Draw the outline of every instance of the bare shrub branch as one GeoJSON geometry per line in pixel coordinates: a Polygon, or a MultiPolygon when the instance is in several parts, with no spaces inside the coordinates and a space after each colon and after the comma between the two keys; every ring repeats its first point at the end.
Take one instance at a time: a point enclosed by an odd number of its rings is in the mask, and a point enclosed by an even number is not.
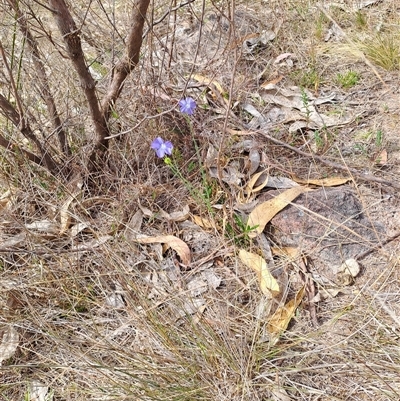
{"type": "Polygon", "coordinates": [[[98,155],[104,153],[108,146],[110,133],[107,124],[113,107],[122,90],[125,80],[138,63],[142,39],[145,17],[149,4],[150,0],[137,0],[133,6],[131,27],[126,48],[126,54],[117,64],[114,69],[114,75],[108,91],[102,102],[100,107],[95,87],[95,82],[87,67],[81,44],[80,33],[72,16],[64,0],[50,0],[49,5],[54,11],[56,22],[66,44],[66,48],[69,56],[79,76],[83,90],[87,99],[96,135],[96,141],[89,159],[92,165],[96,165],[96,159],[98,155]]]}
{"type": "Polygon", "coordinates": [[[86,97],[90,111],[96,135],[96,143],[98,147],[107,148],[107,142],[105,139],[109,133],[104,115],[101,112],[95,87],[96,83],[89,71],[85,60],[80,37],[80,33],[72,16],[64,0],[50,0],[48,5],[53,9],[56,22],[65,42],[68,55],[72,62],[78,74],[82,88],[86,97]]]}
{"type": "MultiPolygon", "coordinates": [[[[19,111],[19,112],[12,106],[4,96],[1,97],[0,107],[4,115],[9,117],[17,129],[29,140],[36,145],[40,152],[45,166],[52,172],[55,173],[58,167],[51,155],[49,154],[31,129],[28,121],[25,117],[23,107],[15,83],[2,43],[0,41],[0,52],[6,69],[9,75],[10,84],[13,89],[14,95],[19,111]]],[[[8,149],[8,140],[6,146],[8,149]]],[[[3,146],[1,142],[0,146],[3,146]]]]}
{"type": "Polygon", "coordinates": [[[50,115],[51,122],[54,130],[57,134],[62,152],[67,156],[69,156],[71,152],[67,140],[67,136],[62,126],[61,120],[59,116],[54,98],[50,89],[49,81],[45,69],[44,64],[41,58],[37,42],[30,31],[27,22],[20,9],[16,0],[7,0],[16,13],[16,17],[21,31],[26,39],[32,55],[33,63],[37,73],[37,78],[39,81],[43,97],[50,115]]]}
{"type": "Polygon", "coordinates": [[[104,116],[108,120],[112,109],[123,88],[124,82],[127,77],[135,67],[139,60],[140,50],[142,43],[143,29],[145,18],[149,3],[149,0],[136,0],[133,10],[132,21],[125,56],[116,65],[114,69],[114,76],[107,94],[102,101],[102,111],[104,116]]]}

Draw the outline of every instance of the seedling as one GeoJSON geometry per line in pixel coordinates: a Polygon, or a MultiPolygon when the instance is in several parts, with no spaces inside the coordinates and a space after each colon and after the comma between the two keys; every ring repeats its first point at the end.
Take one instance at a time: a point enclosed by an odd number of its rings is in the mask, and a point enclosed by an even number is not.
{"type": "Polygon", "coordinates": [[[252,227],[247,225],[247,224],[241,216],[237,214],[233,214],[234,225],[232,226],[229,222],[226,226],[226,232],[228,237],[233,239],[236,245],[241,246],[247,246],[250,242],[249,233],[254,230],[259,226],[257,225],[252,227]]]}
{"type": "Polygon", "coordinates": [[[342,74],[340,73],[337,74],[336,79],[337,83],[343,88],[348,89],[356,85],[358,82],[360,78],[359,74],[354,71],[350,70],[342,74]]]}
{"type": "Polygon", "coordinates": [[[310,106],[310,100],[307,93],[304,88],[301,88],[301,98],[303,106],[303,107],[305,111],[307,122],[309,122],[310,117],[311,113],[310,106]]]}
{"type": "Polygon", "coordinates": [[[380,130],[378,130],[376,134],[376,138],[375,140],[376,146],[380,147],[382,145],[383,139],[383,132],[380,130]]]}

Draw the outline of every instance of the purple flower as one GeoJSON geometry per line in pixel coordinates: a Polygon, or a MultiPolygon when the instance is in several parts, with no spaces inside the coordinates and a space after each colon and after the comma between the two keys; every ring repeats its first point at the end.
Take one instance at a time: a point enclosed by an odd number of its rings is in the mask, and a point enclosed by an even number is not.
{"type": "Polygon", "coordinates": [[[157,138],[153,140],[151,144],[151,148],[155,150],[156,153],[159,158],[163,158],[166,155],[170,155],[172,154],[173,146],[171,142],[169,141],[164,141],[161,137],[157,137],[157,138]]]}
{"type": "Polygon", "coordinates": [[[196,103],[194,99],[190,97],[188,97],[183,99],[182,99],[179,101],[180,111],[185,114],[191,115],[193,114],[196,107],[196,103]]]}

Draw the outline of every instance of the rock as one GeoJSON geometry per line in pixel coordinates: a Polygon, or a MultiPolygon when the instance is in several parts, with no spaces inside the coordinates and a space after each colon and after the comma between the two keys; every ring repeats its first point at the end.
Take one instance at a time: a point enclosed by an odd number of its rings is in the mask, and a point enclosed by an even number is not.
{"type": "Polygon", "coordinates": [[[354,258],[358,254],[367,250],[378,243],[384,232],[383,226],[378,223],[372,223],[363,213],[362,206],[353,190],[347,186],[333,188],[323,188],[300,195],[293,203],[284,209],[272,219],[269,230],[275,241],[282,246],[298,247],[311,258],[319,274],[333,282],[340,266],[348,259],[354,258]]]}

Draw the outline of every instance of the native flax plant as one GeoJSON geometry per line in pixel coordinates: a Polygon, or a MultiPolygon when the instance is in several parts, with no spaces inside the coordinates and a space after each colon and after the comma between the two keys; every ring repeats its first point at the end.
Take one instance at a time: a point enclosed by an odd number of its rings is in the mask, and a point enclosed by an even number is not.
{"type": "MultiPolygon", "coordinates": [[[[57,42],[56,35],[50,35],[50,28],[42,24],[40,14],[32,10],[30,0],[6,0],[11,12],[3,5],[4,10],[0,10],[4,22],[11,26],[14,18],[15,31],[11,37],[17,37],[8,49],[1,42],[3,74],[7,81],[0,89],[0,112],[29,143],[29,151],[21,147],[16,139],[0,136],[0,146],[46,168],[53,174],[66,173],[68,161],[71,157],[72,133],[68,132],[67,123],[62,117],[55,93],[60,90],[52,79],[61,79],[44,55],[51,53],[60,53],[59,63],[65,69],[74,68],[79,80],[79,90],[83,93],[94,133],[94,139],[84,138],[91,145],[84,150],[79,148],[74,156],[74,160],[83,160],[83,165],[93,172],[98,170],[103,166],[104,156],[108,149],[110,133],[109,122],[112,111],[123,89],[126,79],[138,63],[142,44],[145,19],[150,0],[133,0],[128,36],[126,40],[124,53],[112,68],[113,72],[112,77],[103,95],[97,90],[95,81],[90,73],[82,46],[80,24],[77,24],[65,0],[50,0],[46,3],[36,3],[41,7],[40,12],[48,12],[54,18],[64,44],[57,42]],[[33,98],[38,103],[45,102],[44,111],[38,112],[40,120],[46,112],[48,124],[44,124],[28,110],[33,98]],[[14,65],[19,66],[16,55],[19,51],[25,56],[20,58],[21,67],[16,73],[14,65]],[[28,81],[35,81],[34,91],[23,86],[28,81]],[[54,151],[54,142],[49,142],[54,136],[58,139],[58,150],[54,151]],[[20,88],[17,84],[21,74],[25,74],[34,72],[34,77],[22,75],[20,88]],[[32,67],[24,64],[29,55],[32,60],[32,67]],[[48,49],[49,43],[54,49],[48,49]],[[25,94],[30,91],[29,96],[25,94]]],[[[87,9],[80,10],[84,16],[91,9],[89,4],[87,9]]],[[[74,91],[70,86],[67,90],[74,91]]]]}
{"type": "MultiPolygon", "coordinates": [[[[193,115],[197,106],[196,102],[192,97],[187,97],[180,100],[179,103],[180,111],[184,114],[186,114],[186,119],[190,128],[191,133],[193,142],[195,149],[197,158],[200,162],[201,159],[200,154],[194,135],[194,131],[192,122],[189,116],[193,115]]],[[[206,200],[206,203],[210,211],[210,198],[212,190],[208,184],[207,178],[204,169],[199,162],[200,166],[200,171],[202,178],[202,182],[204,187],[203,196],[206,200]]]]}
{"type": "MultiPolygon", "coordinates": [[[[202,179],[204,187],[205,188],[201,191],[195,188],[191,182],[184,177],[172,155],[174,146],[170,141],[166,141],[160,137],[156,137],[151,144],[151,148],[155,151],[158,158],[164,159],[164,163],[169,166],[174,175],[180,179],[188,190],[197,203],[205,205],[212,215],[212,211],[210,201],[210,191],[205,174],[203,169],[201,168],[202,179]]],[[[184,114],[186,114],[191,131],[192,137],[193,135],[193,127],[191,122],[189,116],[193,115],[197,105],[194,99],[190,97],[183,98],[179,102],[180,111],[184,114]]],[[[193,139],[196,149],[196,154],[198,158],[200,157],[194,137],[193,139]]]]}
{"type": "Polygon", "coordinates": [[[179,102],[180,110],[183,114],[192,115],[193,115],[197,105],[194,99],[190,97],[186,97],[188,98],[181,99],[179,102]]]}
{"type": "Polygon", "coordinates": [[[152,142],[151,147],[154,151],[155,149],[156,155],[160,158],[164,158],[165,155],[172,155],[173,146],[171,142],[169,141],[165,141],[160,137],[158,137],[152,142]]]}

